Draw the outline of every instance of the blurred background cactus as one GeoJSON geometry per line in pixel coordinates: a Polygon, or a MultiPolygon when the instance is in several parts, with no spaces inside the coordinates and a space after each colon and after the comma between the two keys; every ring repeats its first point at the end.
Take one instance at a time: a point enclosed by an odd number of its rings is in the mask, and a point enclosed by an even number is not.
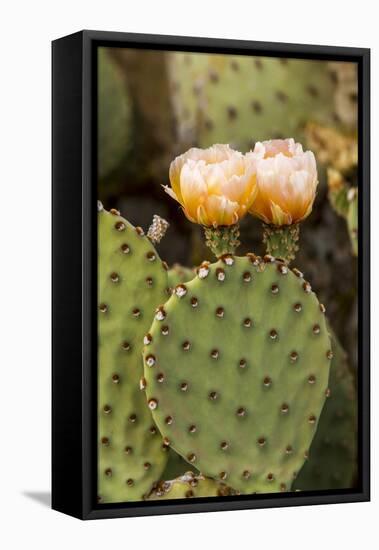
{"type": "Polygon", "coordinates": [[[131,142],[130,135],[132,110],[129,95],[125,93],[126,87],[126,75],[119,71],[113,63],[109,63],[107,52],[100,48],[98,62],[98,174],[101,181],[117,181],[117,172],[129,152],[131,142]]]}
{"type": "Polygon", "coordinates": [[[178,121],[179,135],[186,139],[194,139],[204,148],[213,143],[227,143],[240,150],[249,150],[255,141],[290,136],[300,140],[303,136],[303,128],[311,112],[313,119],[326,124],[334,123],[337,115],[329,99],[333,94],[334,84],[327,66],[324,62],[289,59],[216,55],[203,55],[185,53],[170,55],[170,64],[174,105],[178,121]]]}
{"type": "MultiPolygon", "coordinates": [[[[356,439],[355,420],[357,361],[357,204],[359,182],[357,178],[357,68],[353,63],[279,58],[234,56],[110,48],[100,48],[98,62],[98,195],[107,210],[117,208],[134,225],[148,228],[155,213],[170,221],[170,228],[158,247],[159,255],[169,263],[168,282],[170,288],[195,276],[192,267],[213,256],[205,245],[201,227],[186,220],[178,204],[162,191],[161,185],[168,185],[168,168],[172,159],[192,146],[207,147],[215,143],[228,143],[244,152],[252,149],[255,141],[280,137],[293,137],[315,152],[318,164],[319,184],[315,206],[302,231],[296,263],[317,293],[319,300],[327,305],[327,319],[332,329],[335,355],[331,369],[331,389],[337,396],[335,401],[327,401],[313,446],[323,458],[321,468],[310,459],[303,468],[295,486],[300,489],[353,486],[356,475],[356,439]],[[336,434],[328,434],[331,423],[336,426],[336,434]]],[[[251,251],[264,254],[261,222],[249,216],[241,221],[239,255],[251,251]]],[[[166,480],[185,474],[190,466],[171,451],[166,480]]]]}

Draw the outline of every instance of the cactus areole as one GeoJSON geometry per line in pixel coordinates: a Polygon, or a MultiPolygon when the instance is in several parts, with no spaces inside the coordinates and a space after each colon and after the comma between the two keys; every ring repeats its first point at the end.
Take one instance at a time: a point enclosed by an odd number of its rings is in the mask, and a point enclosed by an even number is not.
{"type": "Polygon", "coordinates": [[[218,258],[225,254],[234,254],[237,248],[240,244],[239,237],[240,233],[238,224],[228,226],[208,227],[204,227],[206,245],[210,248],[214,255],[218,258]]]}

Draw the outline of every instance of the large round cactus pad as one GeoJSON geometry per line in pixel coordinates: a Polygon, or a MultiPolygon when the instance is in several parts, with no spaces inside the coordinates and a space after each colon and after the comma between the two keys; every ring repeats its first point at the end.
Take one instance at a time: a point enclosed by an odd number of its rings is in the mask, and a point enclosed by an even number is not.
{"type": "Polygon", "coordinates": [[[326,397],[332,353],[324,315],[324,308],[298,270],[291,271],[285,264],[267,256],[262,260],[253,255],[245,257],[226,256],[213,264],[205,263],[199,268],[197,277],[188,283],[178,285],[170,299],[158,309],[146,340],[144,355],[146,395],[155,420],[167,443],[204,474],[227,483],[242,493],[287,491],[306,459],[326,397]]]}

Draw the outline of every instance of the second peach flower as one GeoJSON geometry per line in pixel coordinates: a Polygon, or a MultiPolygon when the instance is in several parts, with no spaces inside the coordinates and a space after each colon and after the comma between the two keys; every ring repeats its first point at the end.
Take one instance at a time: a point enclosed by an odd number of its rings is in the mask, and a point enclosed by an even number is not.
{"type": "Polygon", "coordinates": [[[258,196],[249,210],[252,214],[262,219],[266,223],[280,226],[296,224],[306,218],[312,210],[318,184],[317,169],[314,154],[310,151],[303,152],[302,146],[291,138],[284,140],[270,140],[256,143],[254,151],[246,155],[256,166],[258,189],[258,196]]]}

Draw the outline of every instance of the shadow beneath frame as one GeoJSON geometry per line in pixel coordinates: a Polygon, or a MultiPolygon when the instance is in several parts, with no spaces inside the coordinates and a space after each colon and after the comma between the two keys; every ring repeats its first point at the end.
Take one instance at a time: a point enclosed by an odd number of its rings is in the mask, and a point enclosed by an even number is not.
{"type": "Polygon", "coordinates": [[[51,507],[51,493],[47,491],[24,491],[22,494],[26,497],[46,507],[51,507]]]}

